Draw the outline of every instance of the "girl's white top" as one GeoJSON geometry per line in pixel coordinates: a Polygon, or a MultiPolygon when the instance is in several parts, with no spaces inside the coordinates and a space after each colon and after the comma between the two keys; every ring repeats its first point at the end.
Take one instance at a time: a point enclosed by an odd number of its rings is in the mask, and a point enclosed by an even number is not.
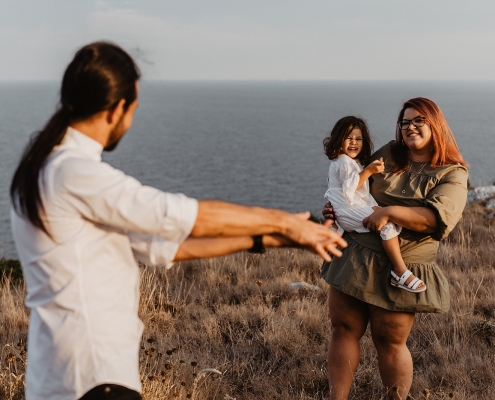
{"type": "MultiPolygon", "coordinates": [[[[364,232],[369,232],[369,230],[363,227],[363,220],[374,212],[373,207],[378,205],[372,196],[369,191],[369,183],[367,179],[362,186],[358,188],[359,178],[359,173],[364,169],[361,165],[353,159],[343,153],[335,160],[330,160],[328,179],[328,189],[325,194],[325,199],[331,202],[333,207],[338,226],[343,230],[347,231],[364,232]]],[[[398,235],[402,229],[396,225],[388,222],[380,232],[382,239],[387,240],[398,235]]]]}
{"type": "Polygon", "coordinates": [[[90,138],[70,127],[61,144],[54,149],[42,171],[40,181],[45,223],[51,234],[51,238],[13,210],[11,214],[13,233],[23,270],[27,289],[25,305],[31,309],[28,339],[28,356],[26,378],[26,400],[76,400],[92,388],[103,383],[119,384],[137,391],[141,390],[139,371],[139,349],[143,325],[138,316],[140,272],[134,257],[146,263],[170,267],[180,243],[187,238],[196,220],[198,206],[197,201],[178,194],[170,194],[142,185],[135,179],[101,161],[102,145],[90,138]]]}

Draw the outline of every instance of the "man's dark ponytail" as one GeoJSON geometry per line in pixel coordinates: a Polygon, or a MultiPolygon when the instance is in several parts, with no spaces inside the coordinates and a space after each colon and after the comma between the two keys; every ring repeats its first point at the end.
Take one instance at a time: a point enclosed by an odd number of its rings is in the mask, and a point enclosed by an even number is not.
{"type": "Polygon", "coordinates": [[[70,124],[90,117],[99,112],[111,109],[116,106],[121,99],[125,100],[125,109],[137,98],[136,83],[140,75],[138,68],[131,57],[123,50],[114,44],[103,42],[97,42],[85,46],[78,51],[66,70],[62,81],[60,106],[57,112],[52,116],[43,129],[32,136],[23,154],[13,177],[10,189],[10,194],[13,207],[17,213],[24,216],[36,227],[49,234],[42,217],[43,207],[40,190],[40,173],[54,147],[61,143],[70,124]]]}

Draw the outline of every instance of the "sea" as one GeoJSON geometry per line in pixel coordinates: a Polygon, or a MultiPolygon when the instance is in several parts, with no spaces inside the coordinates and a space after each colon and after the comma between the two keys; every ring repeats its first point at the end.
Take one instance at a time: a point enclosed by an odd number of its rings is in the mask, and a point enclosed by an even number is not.
{"type": "MultiPolygon", "coordinates": [[[[322,142],[338,119],[347,115],[358,115],[368,122],[376,149],[394,139],[397,116],[403,102],[410,98],[420,96],[431,98],[440,106],[455,136],[461,152],[470,165],[470,186],[491,185],[495,180],[495,82],[461,81],[221,81],[208,82],[198,81],[177,82],[144,80],[140,85],[139,105],[133,125],[114,152],[104,153],[103,160],[146,184],[170,192],[180,192],[199,199],[220,199],[242,204],[278,208],[292,212],[309,211],[321,217],[329,163],[323,151],[322,142]]],[[[9,189],[12,175],[31,134],[41,128],[58,106],[59,82],[0,82],[0,231],[0,257],[17,258],[10,230],[9,189]]]]}

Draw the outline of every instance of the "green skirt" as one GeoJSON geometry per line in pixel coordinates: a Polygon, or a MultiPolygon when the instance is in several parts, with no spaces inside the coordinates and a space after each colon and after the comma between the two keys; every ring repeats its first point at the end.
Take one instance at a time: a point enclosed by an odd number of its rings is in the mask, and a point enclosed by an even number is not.
{"type": "Polygon", "coordinates": [[[402,256],[407,266],[414,274],[425,282],[427,289],[420,293],[412,293],[390,285],[392,265],[384,251],[378,234],[372,233],[349,233],[345,232],[344,238],[349,245],[343,251],[342,258],[334,257],[331,263],[323,262],[321,277],[329,284],[338,290],[365,302],[389,310],[403,312],[427,312],[440,313],[448,311],[450,304],[449,286],[446,278],[435,261],[438,243],[432,239],[423,237],[406,240],[399,238],[402,256]]]}

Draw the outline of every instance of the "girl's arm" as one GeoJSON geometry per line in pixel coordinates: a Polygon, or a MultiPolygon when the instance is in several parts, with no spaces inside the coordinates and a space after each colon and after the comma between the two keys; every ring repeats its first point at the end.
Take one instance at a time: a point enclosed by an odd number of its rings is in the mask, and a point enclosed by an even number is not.
{"type": "Polygon", "coordinates": [[[379,159],[372,162],[359,173],[359,181],[357,187],[357,189],[361,187],[371,175],[385,171],[384,170],[384,163],[382,158],[379,159]]]}
{"type": "Polygon", "coordinates": [[[435,232],[437,228],[437,219],[435,213],[430,209],[426,207],[414,207],[392,206],[379,208],[368,217],[363,220],[363,226],[372,231],[378,232],[387,222],[391,222],[407,229],[418,232],[431,233],[435,232]]]}

